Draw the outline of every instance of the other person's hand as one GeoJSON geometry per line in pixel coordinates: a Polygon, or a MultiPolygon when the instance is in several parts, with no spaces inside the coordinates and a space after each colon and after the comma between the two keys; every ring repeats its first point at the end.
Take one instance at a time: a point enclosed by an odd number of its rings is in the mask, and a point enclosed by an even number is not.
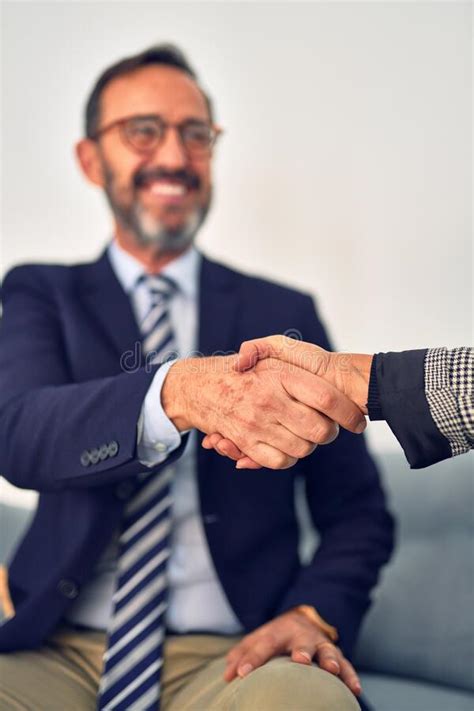
{"type": "Polygon", "coordinates": [[[339,677],[356,696],[361,694],[361,685],[356,672],[351,664],[344,656],[342,652],[323,631],[304,615],[296,610],[290,610],[245,636],[227,655],[227,664],[224,675],[225,681],[230,681],[236,677],[245,677],[258,667],[277,656],[289,654],[293,662],[309,665],[316,662],[320,668],[339,677]]]}
{"type": "Polygon", "coordinates": [[[335,388],[309,371],[270,357],[258,362],[249,370],[242,372],[236,367],[237,356],[218,357],[183,359],[172,365],[165,379],[162,390],[162,406],[179,431],[183,431],[194,427],[207,434],[218,432],[256,465],[277,469],[290,467],[300,458],[309,455],[317,445],[332,442],[338,434],[338,423],[354,432],[365,429],[365,419],[358,407],[335,388]]]}

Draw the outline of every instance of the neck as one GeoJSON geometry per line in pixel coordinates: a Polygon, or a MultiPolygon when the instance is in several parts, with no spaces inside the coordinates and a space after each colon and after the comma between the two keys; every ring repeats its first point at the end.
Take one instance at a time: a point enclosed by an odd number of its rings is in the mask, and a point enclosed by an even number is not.
{"type": "Polygon", "coordinates": [[[143,265],[147,273],[159,273],[168,264],[183,254],[189,248],[187,247],[180,251],[174,252],[163,252],[157,249],[155,245],[139,245],[131,234],[125,232],[117,227],[115,234],[115,239],[119,246],[130,254],[143,265]]]}

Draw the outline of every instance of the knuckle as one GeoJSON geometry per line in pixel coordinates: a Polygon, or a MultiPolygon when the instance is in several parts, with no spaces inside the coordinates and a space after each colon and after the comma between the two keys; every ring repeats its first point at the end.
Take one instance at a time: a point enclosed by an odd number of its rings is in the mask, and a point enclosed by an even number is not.
{"type": "Polygon", "coordinates": [[[346,419],[346,425],[345,423],[346,428],[353,432],[355,432],[359,426],[365,419],[358,409],[356,408],[350,412],[346,419]]]}
{"type": "Polygon", "coordinates": [[[262,636],[262,641],[265,646],[273,650],[276,649],[277,645],[277,640],[276,635],[269,631],[262,636]]]}
{"type": "Polygon", "coordinates": [[[285,469],[291,467],[297,460],[297,459],[279,451],[276,451],[269,454],[267,458],[268,463],[265,465],[269,468],[274,469],[285,469]]]}
{"type": "Polygon", "coordinates": [[[316,389],[316,393],[319,406],[325,411],[330,411],[335,408],[337,402],[337,398],[334,392],[333,392],[326,387],[316,389]]]}
{"type": "Polygon", "coordinates": [[[314,443],[310,442],[305,442],[303,446],[303,452],[302,457],[305,457],[309,455],[315,450],[316,446],[314,443]]]}
{"type": "Polygon", "coordinates": [[[304,458],[313,451],[315,445],[311,442],[308,442],[304,440],[296,440],[292,445],[289,454],[298,459],[304,458]]]}
{"type": "Polygon", "coordinates": [[[319,443],[322,444],[330,442],[334,440],[337,436],[338,432],[338,425],[332,422],[322,421],[319,427],[319,443]]]}
{"type": "Polygon", "coordinates": [[[282,469],[286,467],[288,462],[290,458],[289,456],[281,452],[275,452],[271,458],[272,464],[272,468],[278,469],[282,469]]]}

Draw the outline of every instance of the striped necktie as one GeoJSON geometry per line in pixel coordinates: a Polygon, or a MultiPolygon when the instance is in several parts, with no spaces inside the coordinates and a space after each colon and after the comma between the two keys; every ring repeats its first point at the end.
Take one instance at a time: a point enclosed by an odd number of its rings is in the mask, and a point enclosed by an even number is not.
{"type": "MultiPolygon", "coordinates": [[[[169,537],[171,524],[170,467],[164,467],[159,473],[146,475],[137,484],[137,489],[125,508],[119,541],[120,547],[116,589],[113,599],[113,611],[109,627],[107,649],[104,656],[104,666],[99,689],[98,711],[157,711],[159,707],[161,666],[163,661],[164,623],[167,592],[166,566],[169,555],[169,537]]],[[[176,352],[174,337],[168,313],[169,301],[176,288],[173,282],[164,276],[143,276],[137,283],[137,287],[145,283],[148,289],[150,307],[141,324],[143,351],[153,362],[163,361],[176,352]]]]}

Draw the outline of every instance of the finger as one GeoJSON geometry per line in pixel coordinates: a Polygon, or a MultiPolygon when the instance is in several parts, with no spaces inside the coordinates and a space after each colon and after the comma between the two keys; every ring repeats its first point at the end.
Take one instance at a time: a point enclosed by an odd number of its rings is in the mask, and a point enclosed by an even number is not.
{"type": "Polygon", "coordinates": [[[237,667],[237,674],[242,678],[246,676],[255,669],[261,666],[281,651],[274,635],[266,635],[258,640],[252,647],[240,660],[237,667]]]}
{"type": "MultiPolygon", "coordinates": [[[[272,429],[260,435],[260,441],[276,449],[292,458],[299,459],[307,456],[313,452],[315,448],[315,443],[301,437],[298,431],[294,432],[284,425],[280,423],[274,423],[272,429]]],[[[256,461],[251,451],[241,446],[245,454],[252,457],[256,461]]],[[[289,409],[293,410],[293,403],[289,402],[289,409]]],[[[281,418],[286,418],[285,412],[280,414],[281,418]]],[[[294,429],[298,430],[297,424],[293,424],[294,429]]]]}
{"type": "Polygon", "coordinates": [[[243,453],[232,441],[225,438],[221,435],[217,433],[210,434],[212,435],[207,435],[203,438],[202,445],[205,449],[214,449],[217,453],[221,455],[237,461],[245,456],[243,453]]]}
{"type": "Polygon", "coordinates": [[[246,638],[243,640],[229,651],[226,656],[226,667],[224,673],[224,680],[230,681],[237,676],[237,668],[239,664],[240,660],[246,652],[248,648],[246,645],[246,638]]]}
{"type": "Polygon", "coordinates": [[[249,457],[256,463],[262,467],[276,470],[279,469],[287,469],[294,465],[298,460],[298,458],[290,456],[276,447],[263,442],[258,442],[250,447],[245,453],[249,457]]]}
{"type": "Polygon", "coordinates": [[[256,632],[247,635],[226,654],[226,668],[224,672],[224,678],[226,681],[230,681],[237,676],[237,670],[243,657],[250,651],[255,643],[255,639],[257,638],[256,632]]]}
{"type": "Polygon", "coordinates": [[[267,339],[256,339],[251,341],[243,342],[241,345],[237,359],[234,366],[237,371],[243,372],[254,367],[259,360],[269,357],[273,354],[273,350],[271,340],[272,336],[267,339]]]}
{"type": "Polygon", "coordinates": [[[230,440],[223,438],[216,444],[215,449],[220,455],[225,456],[235,461],[240,460],[245,454],[230,440]]]}
{"type": "Polygon", "coordinates": [[[231,661],[227,663],[224,673],[224,680],[228,682],[232,681],[233,679],[237,677],[237,669],[239,660],[235,661],[231,661]]]}
{"type": "Polygon", "coordinates": [[[214,449],[217,444],[223,439],[222,435],[215,433],[205,435],[202,441],[202,446],[206,449],[214,449]]]}
{"type": "Polygon", "coordinates": [[[327,642],[323,642],[317,645],[315,652],[315,657],[320,667],[325,670],[335,675],[339,675],[341,668],[338,651],[336,647],[329,641],[327,642]]]}
{"type": "Polygon", "coordinates": [[[262,467],[251,458],[244,455],[242,458],[237,461],[236,465],[236,469],[248,469],[252,470],[261,469],[262,467]]]}
{"type": "Polygon", "coordinates": [[[314,645],[309,645],[302,643],[292,650],[291,655],[292,661],[309,665],[311,666],[314,652],[314,645]]]}
{"type": "MultiPolygon", "coordinates": [[[[339,433],[339,425],[325,415],[315,410],[303,403],[293,400],[279,415],[280,423],[295,435],[300,437],[306,442],[323,445],[333,442],[337,437],[339,433]]],[[[314,447],[310,451],[314,451],[314,447]]]]}
{"type": "Polygon", "coordinates": [[[300,402],[323,414],[349,431],[360,434],[366,427],[366,420],[360,409],[345,395],[332,385],[322,378],[301,369],[292,373],[286,372],[281,373],[281,381],[288,394],[300,402]]]}
{"type": "Polygon", "coordinates": [[[256,339],[242,343],[237,360],[234,368],[239,371],[244,371],[254,367],[257,362],[266,358],[273,357],[305,369],[313,373],[325,372],[329,356],[328,352],[318,346],[291,338],[283,335],[276,335],[268,337],[256,339]]]}
{"type": "Polygon", "coordinates": [[[357,696],[361,694],[362,689],[360,680],[354,668],[350,662],[346,659],[342,658],[340,662],[341,670],[339,675],[341,679],[352,692],[357,696]]]}

